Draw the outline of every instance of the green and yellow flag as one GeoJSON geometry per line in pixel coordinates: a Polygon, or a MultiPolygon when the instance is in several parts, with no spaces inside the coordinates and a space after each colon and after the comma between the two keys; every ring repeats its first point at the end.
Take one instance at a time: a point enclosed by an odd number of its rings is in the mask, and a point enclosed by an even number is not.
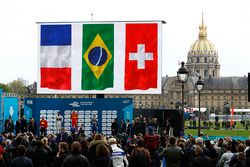
{"type": "Polygon", "coordinates": [[[114,75],[113,71],[114,65],[114,24],[87,24],[83,26],[83,31],[82,64],[82,90],[103,90],[107,88],[113,88],[114,75]]]}

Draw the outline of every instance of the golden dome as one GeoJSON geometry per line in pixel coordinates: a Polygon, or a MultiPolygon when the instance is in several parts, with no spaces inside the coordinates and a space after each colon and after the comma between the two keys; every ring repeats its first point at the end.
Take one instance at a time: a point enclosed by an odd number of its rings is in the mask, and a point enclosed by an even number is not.
{"type": "Polygon", "coordinates": [[[199,39],[194,42],[191,46],[189,51],[189,55],[213,55],[217,54],[217,52],[213,43],[210,42],[207,38],[207,30],[206,32],[207,27],[204,25],[203,16],[203,12],[202,15],[202,22],[200,26],[199,27],[200,31],[199,32],[199,39]]]}

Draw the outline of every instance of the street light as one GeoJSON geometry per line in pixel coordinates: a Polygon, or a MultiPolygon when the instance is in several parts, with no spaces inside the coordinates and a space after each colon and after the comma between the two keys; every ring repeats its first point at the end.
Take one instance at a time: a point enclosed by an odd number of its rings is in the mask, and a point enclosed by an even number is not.
{"type": "Polygon", "coordinates": [[[201,76],[199,76],[199,80],[197,81],[195,85],[196,85],[196,88],[198,92],[199,98],[198,103],[199,101],[199,105],[198,120],[198,136],[200,136],[201,129],[200,120],[200,93],[202,90],[204,86],[204,82],[201,80],[201,76]]]}
{"type": "Polygon", "coordinates": [[[188,79],[189,75],[189,73],[188,69],[184,66],[186,64],[183,62],[181,62],[181,66],[177,72],[178,81],[182,83],[182,102],[181,107],[182,105],[181,118],[181,129],[185,130],[184,129],[184,124],[185,126],[184,121],[184,83],[186,83],[188,79]]]}

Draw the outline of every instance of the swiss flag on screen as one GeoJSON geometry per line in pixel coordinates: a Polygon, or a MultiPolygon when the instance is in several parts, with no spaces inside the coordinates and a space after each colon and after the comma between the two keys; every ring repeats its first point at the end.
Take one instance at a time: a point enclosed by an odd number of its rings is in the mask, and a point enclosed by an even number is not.
{"type": "Polygon", "coordinates": [[[146,90],[150,88],[157,88],[157,80],[158,58],[158,23],[150,23],[134,24],[126,24],[126,38],[125,73],[125,90],[134,90],[132,89],[146,90]]]}

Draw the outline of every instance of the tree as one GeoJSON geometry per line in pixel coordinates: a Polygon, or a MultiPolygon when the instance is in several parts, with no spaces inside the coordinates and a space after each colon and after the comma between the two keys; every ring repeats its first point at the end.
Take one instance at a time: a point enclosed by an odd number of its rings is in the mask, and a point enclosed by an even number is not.
{"type": "Polygon", "coordinates": [[[15,80],[10,83],[8,85],[10,89],[10,92],[13,93],[19,94],[21,96],[25,96],[23,95],[27,94],[27,89],[23,81],[21,80],[15,80]]]}
{"type": "Polygon", "coordinates": [[[1,88],[4,92],[9,93],[10,91],[10,87],[9,89],[8,85],[1,83],[0,84],[0,90],[1,88]]]}

